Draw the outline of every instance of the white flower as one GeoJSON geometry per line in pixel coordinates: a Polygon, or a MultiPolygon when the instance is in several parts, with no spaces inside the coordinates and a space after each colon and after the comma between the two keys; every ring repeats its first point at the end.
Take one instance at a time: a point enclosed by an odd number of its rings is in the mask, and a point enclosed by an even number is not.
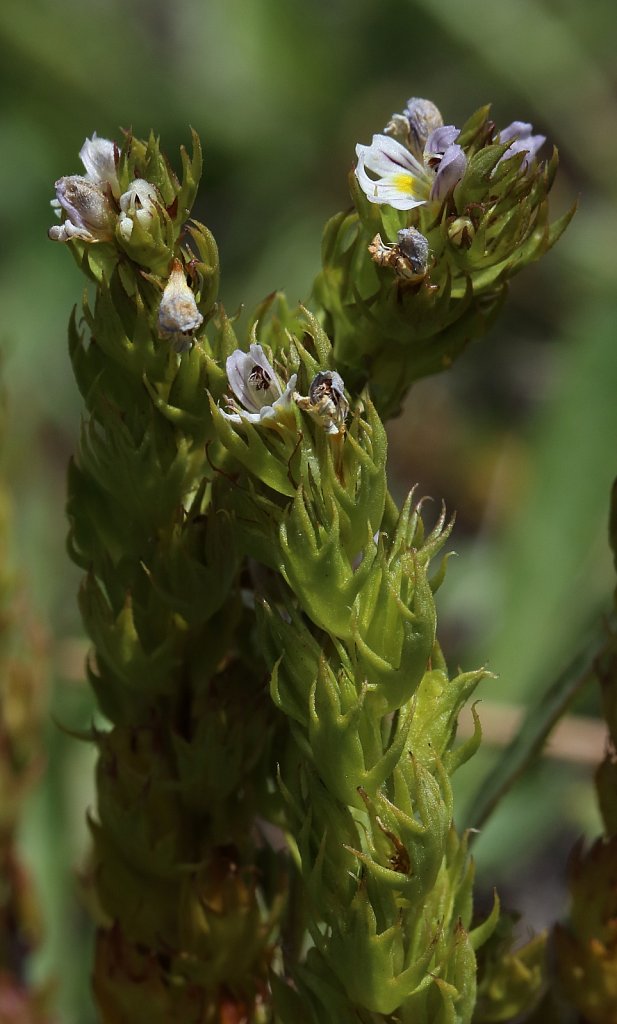
{"type": "Polygon", "coordinates": [[[116,218],[116,213],[109,195],[99,186],[83,176],[75,175],[60,178],[55,184],[57,198],[50,202],[58,215],[67,214],[63,225],[55,225],[50,228],[48,233],[51,240],[66,241],[74,238],[89,242],[97,242],[109,240],[113,237],[113,228],[116,218]]]}
{"type": "Polygon", "coordinates": [[[158,322],[159,334],[175,343],[176,351],[182,351],[191,346],[193,332],[198,329],[203,322],[203,317],[199,310],[193,293],[187,283],[182,263],[176,259],[173,264],[171,272],[163,293],[159,309],[158,322]]]}
{"type": "Polygon", "coordinates": [[[129,240],[132,233],[134,220],[137,220],[144,229],[148,230],[157,212],[157,206],[163,202],[158,189],[144,179],[135,179],[131,184],[128,189],[120,198],[119,203],[120,207],[119,230],[125,240],[129,240]]]}
{"type": "Polygon", "coordinates": [[[71,175],[62,177],[55,183],[56,197],[51,204],[58,216],[66,215],[64,223],[50,227],[48,234],[51,239],[64,242],[75,239],[92,243],[112,239],[116,218],[116,210],[112,197],[118,199],[119,187],[115,163],[115,150],[114,143],[93,133],[92,138],[85,140],[79,154],[86,171],[86,175],[71,175]]]}
{"type": "Polygon", "coordinates": [[[358,158],[355,174],[370,203],[386,204],[400,210],[408,210],[432,200],[442,200],[464,174],[467,162],[464,152],[454,141],[460,132],[455,126],[438,126],[428,137],[424,148],[422,164],[403,144],[386,135],[374,135],[370,147],[359,144],[355,147],[358,158]]]}
{"type": "Polygon", "coordinates": [[[99,185],[109,185],[115,198],[119,196],[120,192],[115,163],[115,144],[110,140],[100,137],[94,132],[91,139],[86,139],[79,153],[80,158],[86,170],[87,179],[99,185]]]}
{"type": "Polygon", "coordinates": [[[270,418],[276,418],[283,409],[290,405],[291,397],[298,377],[294,373],[283,390],[279,381],[261,346],[253,343],[247,353],[239,349],[234,351],[226,360],[226,369],[229,383],[237,401],[229,400],[231,412],[221,411],[226,418],[237,423],[245,421],[257,423],[270,418]]]}

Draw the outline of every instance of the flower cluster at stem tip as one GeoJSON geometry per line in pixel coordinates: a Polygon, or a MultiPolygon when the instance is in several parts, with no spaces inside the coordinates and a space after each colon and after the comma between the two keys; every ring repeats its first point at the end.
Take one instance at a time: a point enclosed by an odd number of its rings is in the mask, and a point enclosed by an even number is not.
{"type": "Polygon", "coordinates": [[[134,223],[138,222],[145,230],[149,227],[163,201],[156,186],[142,178],[136,178],[122,194],[117,173],[118,150],[113,141],[97,136],[96,131],[91,138],[86,139],[79,154],[87,174],[63,176],[55,182],[56,198],[50,202],[60,218],[64,217],[64,223],[50,227],[48,234],[53,241],[68,241],[75,239],[91,243],[112,240],[116,223],[122,238],[128,241],[132,235],[134,223]]]}
{"type": "MultiPolygon", "coordinates": [[[[467,156],[457,141],[461,131],[454,125],[445,125],[437,107],[428,100],[412,97],[408,102],[404,112],[393,116],[382,134],[374,135],[370,146],[359,144],[355,147],[358,159],[355,175],[368,200],[373,203],[387,205],[399,210],[408,210],[431,201],[442,201],[462,178],[467,167],[467,156]]],[[[520,167],[525,171],[546,139],[542,135],[532,135],[532,124],[515,121],[498,133],[495,141],[502,144],[510,143],[502,160],[522,152],[526,154],[520,167]]]]}
{"type": "MultiPolygon", "coordinates": [[[[79,155],[86,171],[84,175],[63,176],[55,182],[56,197],[50,203],[63,222],[48,229],[49,239],[62,242],[76,241],[91,244],[113,241],[115,235],[121,244],[130,243],[136,225],[145,232],[152,230],[155,219],[164,206],[161,194],[156,186],[143,178],[135,178],[123,193],[120,186],[117,169],[120,154],[116,144],[111,140],[97,136],[96,132],[85,140],[79,155]]],[[[195,331],[202,325],[204,318],[198,308],[194,293],[187,282],[183,265],[179,259],[173,259],[163,290],[158,317],[158,336],[171,342],[178,353],[191,348],[195,331]]]]}

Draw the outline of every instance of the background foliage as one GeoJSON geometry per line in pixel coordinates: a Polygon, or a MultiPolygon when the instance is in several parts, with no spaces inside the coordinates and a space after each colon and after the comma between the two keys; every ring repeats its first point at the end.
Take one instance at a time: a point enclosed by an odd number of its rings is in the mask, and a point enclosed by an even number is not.
{"type": "MultiPolygon", "coordinates": [[[[617,21],[613,0],[596,0],[591,10],[571,0],[381,0],[178,0],[174,5],[158,0],[5,0],[0,7],[0,111],[2,219],[0,340],[9,405],[9,433],[4,452],[5,472],[14,493],[14,560],[49,636],[52,716],[71,729],[91,720],[90,696],[82,682],[84,654],[75,598],[77,576],[63,546],[65,467],[77,437],[80,404],[66,354],[66,320],[81,287],[80,275],[47,240],[53,180],[80,169],[76,153],[87,134],[114,136],[123,125],[144,136],[153,126],[173,161],[192,124],[204,141],[205,177],[195,214],[212,228],[220,245],[225,306],[252,305],[275,287],[304,299],[318,265],[321,229],[327,217],[347,203],[346,180],[357,141],[365,142],[411,94],[433,98],[449,122],[461,124],[475,108],[490,100],[498,125],[527,119],[559,146],[563,166],[553,194],[553,214],[561,214],[580,193],[580,211],[556,250],[517,281],[498,327],[447,374],[418,385],[390,430],[392,468],[401,494],[414,483],[459,513],[452,546],[459,552],[441,596],[441,627],[449,657],[468,669],[483,661],[500,677],[482,688],[487,699],[523,704],[549,684],[581,644],[583,631],[608,607],[612,582],[605,527],[617,432],[617,266],[614,243],[617,232],[617,105],[613,44],[617,21]]],[[[86,855],[85,807],[92,801],[91,752],[49,723],[47,775],[29,805],[22,844],[40,879],[48,921],[48,940],[36,970],[55,973],[63,1022],[89,1024],[87,920],[74,878],[86,855]]],[[[563,912],[564,859],[576,833],[599,831],[587,769],[545,758],[513,792],[476,842],[481,887],[498,883],[534,927],[563,912]]],[[[472,824],[474,794],[496,755],[489,746],[461,781],[459,824],[472,824]]],[[[597,713],[596,695],[589,691],[577,711],[597,713]]]]}

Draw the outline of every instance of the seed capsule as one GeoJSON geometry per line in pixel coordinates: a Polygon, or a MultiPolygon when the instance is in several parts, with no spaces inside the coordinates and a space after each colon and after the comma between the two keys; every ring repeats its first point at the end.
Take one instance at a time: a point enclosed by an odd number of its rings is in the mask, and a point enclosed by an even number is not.
{"type": "Polygon", "coordinates": [[[368,250],[374,262],[380,266],[390,268],[396,276],[408,282],[419,282],[426,276],[429,259],[429,247],[427,239],[415,228],[401,229],[397,234],[398,242],[393,244],[383,242],[378,233],[369,245],[368,250]]]}

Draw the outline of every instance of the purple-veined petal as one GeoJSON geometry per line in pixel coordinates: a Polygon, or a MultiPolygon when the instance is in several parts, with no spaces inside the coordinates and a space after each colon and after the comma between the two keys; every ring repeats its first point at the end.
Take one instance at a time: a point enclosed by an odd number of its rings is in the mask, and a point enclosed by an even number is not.
{"type": "Polygon", "coordinates": [[[356,150],[358,161],[355,173],[362,189],[370,202],[389,205],[400,210],[410,209],[425,202],[428,198],[429,184],[425,170],[407,149],[394,139],[384,135],[374,135],[371,146],[357,145],[356,150]],[[379,176],[375,179],[369,176],[367,170],[379,176]]]}
{"type": "Polygon", "coordinates": [[[276,400],[280,398],[282,393],[278,379],[261,346],[257,344],[251,344],[248,354],[240,349],[234,351],[226,360],[226,370],[230,386],[236,398],[247,411],[259,415],[261,409],[267,406],[273,406],[276,400]]]}
{"type": "MultiPolygon", "coordinates": [[[[278,418],[283,410],[289,407],[297,383],[297,374],[293,374],[290,378],[283,393],[279,393],[279,397],[271,404],[266,404],[252,411],[246,407],[246,400],[251,401],[250,393],[243,398],[239,392],[244,392],[243,376],[241,382],[236,375],[237,363],[229,364],[238,353],[250,358],[249,354],[236,350],[227,360],[227,370],[232,390],[244,407],[243,409],[236,402],[230,402],[230,407],[232,411],[220,410],[224,417],[234,423],[248,422],[253,424],[257,424],[265,420],[278,418]],[[239,390],[237,392],[232,379],[232,375],[239,390]]],[[[250,360],[252,366],[258,365],[264,370],[263,362],[256,364],[250,360]]],[[[272,370],[262,351],[263,361],[272,370]]],[[[259,346],[251,346],[251,348],[262,348],[259,346]]]]}
{"type": "Polygon", "coordinates": [[[374,135],[370,146],[356,145],[357,156],[362,159],[365,166],[376,173],[386,174],[397,170],[406,170],[415,175],[420,175],[424,174],[424,168],[408,150],[395,139],[382,134],[374,135]]]}

